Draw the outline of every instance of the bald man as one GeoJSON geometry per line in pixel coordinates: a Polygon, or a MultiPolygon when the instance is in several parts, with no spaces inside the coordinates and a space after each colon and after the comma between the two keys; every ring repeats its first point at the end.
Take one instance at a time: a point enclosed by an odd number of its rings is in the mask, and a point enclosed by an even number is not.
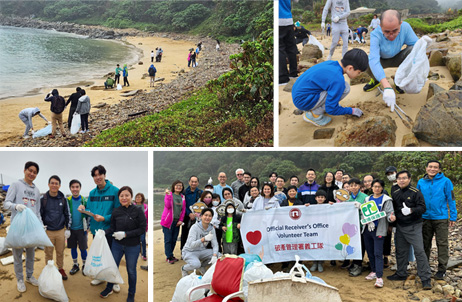
{"type": "MultiPolygon", "coordinates": [[[[376,88],[381,84],[384,88],[383,99],[392,112],[396,103],[396,97],[395,92],[385,75],[384,68],[393,67],[398,67],[410,53],[414,45],[418,40],[418,38],[409,24],[401,20],[401,16],[399,12],[395,10],[387,10],[380,16],[380,25],[371,34],[370,41],[369,68],[366,72],[372,77],[370,82],[364,86],[363,91],[371,91],[376,88]],[[404,45],[408,46],[405,49],[401,50],[404,45]]],[[[399,94],[404,93],[398,86],[394,87],[399,94]]]]}

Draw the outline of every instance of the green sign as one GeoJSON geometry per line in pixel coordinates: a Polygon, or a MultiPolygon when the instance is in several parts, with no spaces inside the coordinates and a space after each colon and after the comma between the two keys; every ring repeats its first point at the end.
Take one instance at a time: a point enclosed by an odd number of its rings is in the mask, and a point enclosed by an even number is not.
{"type": "Polygon", "coordinates": [[[380,212],[377,207],[376,203],[373,201],[369,201],[369,202],[362,204],[360,210],[361,208],[362,216],[365,217],[360,220],[363,225],[368,223],[382,218],[386,216],[386,212],[380,212]]]}

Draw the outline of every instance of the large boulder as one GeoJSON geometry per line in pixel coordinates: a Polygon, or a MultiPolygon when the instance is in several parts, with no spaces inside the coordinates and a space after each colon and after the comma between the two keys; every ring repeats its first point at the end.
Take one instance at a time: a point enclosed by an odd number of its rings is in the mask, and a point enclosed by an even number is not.
{"type": "Polygon", "coordinates": [[[436,42],[450,41],[449,36],[448,38],[448,34],[449,33],[445,32],[443,33],[442,33],[436,36],[436,42]]]}
{"type": "Polygon", "coordinates": [[[462,90],[462,79],[460,79],[448,90],[462,90]]]}
{"type": "Polygon", "coordinates": [[[376,116],[367,118],[361,123],[359,123],[352,128],[343,131],[338,134],[334,141],[334,146],[339,147],[394,147],[396,138],[395,134],[397,127],[395,121],[388,115],[386,116],[376,116]]]}
{"type": "Polygon", "coordinates": [[[314,58],[317,59],[322,58],[322,53],[321,49],[317,46],[309,44],[307,44],[303,47],[301,57],[300,56],[300,61],[309,61],[309,60],[314,58]]]}
{"type": "Polygon", "coordinates": [[[435,83],[430,83],[429,86],[427,95],[426,99],[427,101],[432,97],[438,93],[446,90],[435,83]]]}
{"type": "Polygon", "coordinates": [[[420,110],[416,118],[412,131],[418,139],[426,141],[434,145],[441,146],[462,146],[462,90],[450,90],[437,93],[427,101],[427,102],[420,110]]]}
{"type": "Polygon", "coordinates": [[[461,76],[461,56],[447,56],[445,62],[447,67],[454,81],[458,81],[461,76]]]}
{"type": "Polygon", "coordinates": [[[439,66],[445,66],[442,52],[438,50],[431,52],[429,61],[430,65],[430,67],[439,66]]]}

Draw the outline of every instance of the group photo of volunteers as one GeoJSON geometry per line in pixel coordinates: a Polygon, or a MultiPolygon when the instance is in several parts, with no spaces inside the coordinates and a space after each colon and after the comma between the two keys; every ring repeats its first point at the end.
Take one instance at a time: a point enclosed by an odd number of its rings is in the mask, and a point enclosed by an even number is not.
{"type": "Polygon", "coordinates": [[[37,152],[2,152],[3,163],[1,171],[0,202],[2,215],[5,219],[0,226],[0,274],[7,277],[0,286],[5,300],[44,301],[48,298],[57,301],[93,301],[99,297],[117,301],[138,301],[147,300],[148,287],[143,285],[148,279],[146,236],[148,221],[147,181],[147,153],[131,154],[124,152],[48,152],[37,152]]]}
{"type": "Polygon", "coordinates": [[[403,283],[413,280],[416,294],[427,294],[441,283],[450,284],[457,270],[451,271],[448,266],[450,258],[458,258],[449,234],[457,222],[456,189],[459,184],[456,170],[448,164],[461,157],[457,152],[280,152],[226,152],[222,155],[215,152],[183,152],[179,155],[154,152],[154,225],[160,224],[154,235],[155,240],[164,241],[155,248],[155,274],[164,271],[172,272],[168,280],[155,279],[155,288],[162,282],[178,283],[174,298],[182,282],[191,276],[209,280],[218,260],[233,255],[246,259],[246,273],[255,267],[247,263],[260,262],[273,274],[289,273],[297,259],[287,254],[299,256],[309,275],[337,287],[345,283],[352,287],[388,290],[403,289],[403,283]],[[280,213],[292,213],[291,207],[300,215],[296,228],[285,225],[280,213]],[[286,229],[307,228],[311,231],[299,234],[283,232],[275,242],[271,232],[286,229]],[[342,235],[332,242],[335,220],[341,220],[342,235]],[[313,243],[304,237],[318,236],[313,243]],[[288,237],[303,237],[293,242],[288,237]],[[262,224],[266,226],[266,230],[257,228],[262,224]],[[260,238],[251,237],[258,231],[260,238]],[[182,169],[172,167],[173,162],[182,169]],[[312,228],[327,228],[319,231],[312,228]]]}

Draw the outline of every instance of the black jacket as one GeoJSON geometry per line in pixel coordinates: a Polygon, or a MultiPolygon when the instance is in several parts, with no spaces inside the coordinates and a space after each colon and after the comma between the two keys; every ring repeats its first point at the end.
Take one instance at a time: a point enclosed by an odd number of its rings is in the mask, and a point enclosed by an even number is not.
{"type": "Polygon", "coordinates": [[[426,206],[424,198],[421,192],[413,186],[410,185],[404,188],[398,188],[392,192],[393,205],[397,223],[402,226],[407,226],[419,223],[423,221],[422,215],[426,210],[426,206]],[[402,214],[403,202],[411,209],[411,214],[405,216],[402,214]]]}
{"type": "Polygon", "coordinates": [[[47,228],[47,230],[54,231],[60,230],[64,228],[70,229],[72,221],[67,201],[64,195],[61,191],[58,191],[58,195],[52,198],[47,191],[40,201],[41,203],[40,212],[43,223],[47,228]]]}
{"type": "Polygon", "coordinates": [[[65,105],[67,106],[70,102],[71,103],[71,107],[69,108],[77,108],[78,102],[78,101],[81,96],[80,92],[76,92],[72,94],[71,95],[65,105]]]}
{"type": "MultiPolygon", "coordinates": [[[[293,202],[293,205],[296,206],[300,205],[304,205],[304,203],[300,200],[296,198],[295,199],[293,202]]],[[[280,205],[282,207],[289,206],[288,199],[284,200],[283,200],[280,205]]]]}
{"type": "Polygon", "coordinates": [[[128,208],[121,205],[113,210],[111,218],[111,223],[110,228],[106,230],[106,234],[112,234],[116,232],[122,231],[126,233],[126,237],[118,242],[122,245],[129,246],[135,246],[140,244],[140,235],[144,234],[146,230],[146,218],[142,208],[134,205],[129,205],[128,208]]]}
{"type": "Polygon", "coordinates": [[[324,203],[332,202],[336,203],[336,200],[335,200],[333,191],[335,190],[339,190],[339,187],[334,183],[332,186],[328,187],[325,184],[318,189],[326,192],[327,194],[326,202],[324,203]]]}
{"type": "Polygon", "coordinates": [[[239,188],[238,197],[239,195],[239,199],[242,203],[244,201],[245,195],[246,193],[250,191],[250,185],[248,186],[245,184],[244,184],[239,188]]]}

